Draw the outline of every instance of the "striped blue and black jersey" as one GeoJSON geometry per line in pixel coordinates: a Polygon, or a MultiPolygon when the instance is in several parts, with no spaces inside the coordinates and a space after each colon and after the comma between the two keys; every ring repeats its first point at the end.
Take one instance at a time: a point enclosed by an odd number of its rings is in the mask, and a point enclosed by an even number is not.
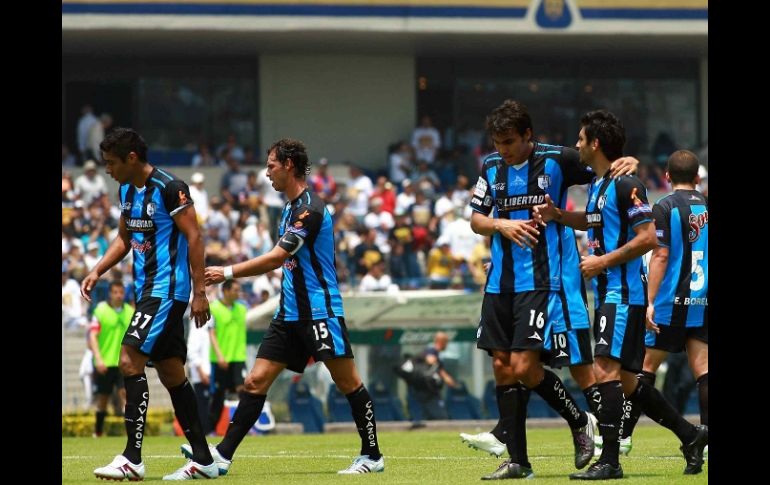
{"type": "MultiPolygon", "coordinates": [[[[485,158],[481,174],[474,188],[470,204],[473,210],[486,215],[494,210],[493,217],[501,218],[527,220],[532,218],[532,207],[543,203],[545,194],[549,194],[555,205],[563,207],[566,202],[566,188],[571,185],[588,183],[595,174],[580,163],[577,151],[573,148],[536,143],[529,160],[516,166],[508,166],[496,151],[485,158]]],[[[492,234],[491,247],[491,266],[488,273],[485,291],[493,294],[541,290],[559,291],[561,287],[561,225],[550,223],[541,232],[535,248],[521,247],[497,233],[492,234]]]]}
{"type": "Polygon", "coordinates": [[[653,213],[659,245],[669,248],[668,261],[665,273],[654,302],[656,323],[675,326],[697,327],[703,325],[705,312],[708,302],[708,204],[704,196],[696,190],[677,190],[658,201],[653,208],[653,213]]]}
{"type": "MultiPolygon", "coordinates": [[[[609,253],[621,247],[637,235],[632,228],[644,223],[652,222],[652,211],[648,203],[645,186],[634,176],[624,176],[614,179],[607,173],[604,177],[594,179],[589,188],[586,215],[588,225],[589,253],[599,256],[609,253]]],[[[592,280],[595,297],[596,308],[605,303],[637,305],[645,305],[646,293],[642,278],[642,256],[607,269],[592,280]]]]}
{"type": "Polygon", "coordinates": [[[188,257],[188,241],[175,224],[173,216],[193,202],[186,183],[165,171],[154,167],[143,188],[138,188],[131,184],[124,184],[120,186],[121,215],[128,231],[133,252],[133,275],[136,300],[140,301],[148,297],[156,297],[189,302],[191,284],[188,257]]]}
{"type": "Polygon", "coordinates": [[[344,316],[342,300],[338,287],[335,263],[335,249],[332,218],[323,201],[318,195],[306,189],[297,198],[286,203],[280,220],[278,245],[291,254],[283,263],[283,277],[280,303],[274,315],[274,319],[280,321],[317,320],[344,316]]]}

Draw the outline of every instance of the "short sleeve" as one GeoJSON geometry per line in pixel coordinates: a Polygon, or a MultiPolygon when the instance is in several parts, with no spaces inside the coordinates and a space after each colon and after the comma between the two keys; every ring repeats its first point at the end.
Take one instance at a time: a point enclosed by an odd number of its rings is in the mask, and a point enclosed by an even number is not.
{"type": "Polygon", "coordinates": [[[190,194],[188,185],[184,182],[180,180],[171,180],[163,190],[163,201],[167,211],[171,217],[172,217],[184,208],[194,203],[190,194]]]}
{"type": "Polygon", "coordinates": [[[491,212],[493,202],[490,188],[486,174],[486,170],[483,170],[476,183],[473,189],[470,204],[471,208],[475,211],[487,215],[491,212]]]}
{"type": "Polygon", "coordinates": [[[654,219],[659,246],[669,247],[670,245],[671,232],[669,213],[661,204],[657,204],[652,207],[653,220],[654,219]]]}
{"type": "Polygon", "coordinates": [[[646,188],[636,176],[624,176],[617,179],[616,183],[617,197],[620,217],[626,217],[631,227],[647,222],[652,222],[652,210],[647,199],[646,188]]]}

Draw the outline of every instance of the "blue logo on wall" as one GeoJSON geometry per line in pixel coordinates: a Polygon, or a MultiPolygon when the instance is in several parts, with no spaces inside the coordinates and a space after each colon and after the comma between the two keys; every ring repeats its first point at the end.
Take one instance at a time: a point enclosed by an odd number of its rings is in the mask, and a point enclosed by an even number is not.
{"type": "Polygon", "coordinates": [[[572,17],[569,7],[565,0],[542,0],[536,12],[536,21],[539,26],[543,28],[564,28],[570,25],[572,17]]]}

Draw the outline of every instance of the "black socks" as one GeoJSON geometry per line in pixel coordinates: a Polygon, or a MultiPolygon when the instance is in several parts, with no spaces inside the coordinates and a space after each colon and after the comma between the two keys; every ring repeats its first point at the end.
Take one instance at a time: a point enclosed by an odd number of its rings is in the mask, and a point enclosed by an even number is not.
{"type": "Polygon", "coordinates": [[[621,381],[615,380],[599,384],[598,387],[601,394],[601,405],[597,414],[599,431],[603,439],[602,453],[599,461],[617,467],[619,464],[619,436],[623,411],[623,394],[621,381]]]}
{"type": "Polygon", "coordinates": [[[361,455],[368,455],[370,459],[377,460],[382,456],[379,450],[376,431],[376,425],[373,402],[371,397],[363,384],[359,388],[352,392],[346,395],[351,407],[351,411],[361,439],[361,455]]]}
{"type": "Polygon", "coordinates": [[[191,444],[193,461],[201,465],[209,465],[213,462],[200,421],[200,418],[198,413],[196,396],[192,386],[186,378],[181,385],[168,389],[176,417],[186,437],[191,444]]]}
{"type": "Polygon", "coordinates": [[[531,389],[536,392],[555,410],[566,420],[571,428],[575,429],[586,425],[587,419],[585,412],[581,411],[574,399],[557,375],[550,370],[544,369],[544,379],[537,385],[531,389]]]}
{"type": "Polygon", "coordinates": [[[141,451],[146,421],[146,416],[149,399],[149,390],[146,375],[144,373],[136,375],[124,377],[124,384],[126,392],[126,402],[124,415],[124,419],[127,435],[127,443],[123,454],[131,463],[136,464],[141,463],[141,451]]]}
{"type": "MultiPolygon", "coordinates": [[[[642,407],[639,402],[635,400],[633,396],[636,393],[632,393],[632,395],[626,398],[624,405],[623,424],[622,422],[621,438],[627,438],[631,436],[639,419],[642,412],[642,407]]],[[[656,378],[656,374],[648,371],[642,371],[637,377],[641,383],[643,383],[648,386],[654,388],[656,378]]]]}
{"type": "Polygon", "coordinates": [[[217,451],[226,459],[231,460],[236,449],[259,417],[266,399],[266,395],[259,395],[241,391],[239,403],[222,441],[217,447],[217,451]]]}

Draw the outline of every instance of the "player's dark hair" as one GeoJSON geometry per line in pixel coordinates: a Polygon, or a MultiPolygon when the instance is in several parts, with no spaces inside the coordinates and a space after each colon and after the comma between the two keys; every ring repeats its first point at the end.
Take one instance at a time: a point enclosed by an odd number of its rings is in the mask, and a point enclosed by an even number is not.
{"type": "Polygon", "coordinates": [[[688,150],[677,150],[670,155],[667,165],[667,170],[673,184],[688,184],[693,183],[698,173],[700,163],[695,153],[688,150]]]}
{"type": "Polygon", "coordinates": [[[486,117],[485,126],[488,133],[492,135],[499,134],[514,130],[520,135],[524,135],[527,129],[533,130],[531,118],[525,105],[515,100],[507,99],[501,105],[496,108],[486,117]]]}
{"type": "Polygon", "coordinates": [[[222,285],[222,289],[225,290],[230,290],[234,283],[237,283],[237,281],[233,280],[226,280],[222,285]]]}
{"type": "Polygon", "coordinates": [[[586,138],[589,143],[598,138],[599,145],[607,159],[611,162],[623,156],[623,149],[626,140],[625,129],[623,125],[615,115],[606,110],[596,110],[587,113],[581,119],[580,123],[585,129],[586,138]]]}
{"type": "Polygon", "coordinates": [[[267,151],[268,156],[274,149],[278,161],[285,165],[287,160],[291,159],[294,164],[294,175],[298,178],[303,179],[310,174],[310,169],[311,163],[309,159],[305,145],[301,141],[288,138],[283,138],[273,143],[267,151]]]}
{"type": "Polygon", "coordinates": [[[112,281],[109,286],[109,290],[111,291],[113,287],[120,287],[120,288],[125,290],[125,287],[122,282],[118,281],[112,281]]]}
{"type": "Polygon", "coordinates": [[[125,162],[129,153],[134,152],[141,163],[146,163],[147,151],[147,145],[143,138],[133,129],[118,127],[105,136],[104,140],[100,144],[100,151],[107,152],[116,155],[124,162],[125,162]]]}

